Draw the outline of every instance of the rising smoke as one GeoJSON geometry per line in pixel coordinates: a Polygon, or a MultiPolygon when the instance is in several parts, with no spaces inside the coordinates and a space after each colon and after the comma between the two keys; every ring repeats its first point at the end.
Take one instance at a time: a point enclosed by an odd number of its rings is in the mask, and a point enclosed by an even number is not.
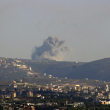
{"type": "Polygon", "coordinates": [[[61,61],[65,56],[64,50],[65,51],[70,50],[70,47],[66,47],[60,48],[65,42],[65,40],[61,40],[60,38],[56,37],[49,36],[43,43],[43,45],[38,47],[36,46],[34,47],[34,51],[33,51],[31,56],[32,60],[44,60],[42,59],[52,60],[61,61]]]}

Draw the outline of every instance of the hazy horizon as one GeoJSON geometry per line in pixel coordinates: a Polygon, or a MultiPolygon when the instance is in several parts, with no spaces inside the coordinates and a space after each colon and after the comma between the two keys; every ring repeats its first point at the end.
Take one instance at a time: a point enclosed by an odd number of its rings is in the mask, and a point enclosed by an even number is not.
{"type": "MultiPolygon", "coordinates": [[[[66,46],[71,48],[71,51],[66,52],[65,55],[62,60],[65,61],[69,61],[88,62],[98,60],[98,59],[109,58],[110,54],[109,48],[110,46],[110,36],[109,38],[110,32],[109,30],[110,26],[110,0],[77,0],[47,0],[49,1],[41,0],[15,0],[1,0],[0,3],[0,57],[17,58],[27,59],[31,59],[31,57],[32,51],[35,46],[40,47],[43,43],[49,36],[58,37],[62,40],[65,40],[64,48],[66,46]]],[[[59,51],[58,49],[57,52],[59,51]]]]}

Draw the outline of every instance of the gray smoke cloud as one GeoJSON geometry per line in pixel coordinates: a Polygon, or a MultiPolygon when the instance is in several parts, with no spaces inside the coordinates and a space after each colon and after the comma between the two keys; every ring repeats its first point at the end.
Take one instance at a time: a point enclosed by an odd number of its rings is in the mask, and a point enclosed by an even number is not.
{"type": "Polygon", "coordinates": [[[32,60],[40,60],[45,59],[52,60],[61,61],[65,56],[65,52],[64,51],[70,50],[70,47],[66,47],[60,48],[65,42],[65,40],[61,40],[60,38],[56,37],[49,36],[43,43],[43,45],[38,47],[36,46],[34,47],[34,51],[33,51],[31,56],[32,60]]]}

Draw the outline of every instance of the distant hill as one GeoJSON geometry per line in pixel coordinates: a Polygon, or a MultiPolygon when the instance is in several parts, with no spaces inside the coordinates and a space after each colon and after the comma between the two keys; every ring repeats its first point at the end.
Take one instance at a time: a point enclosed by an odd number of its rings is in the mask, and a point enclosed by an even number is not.
{"type": "Polygon", "coordinates": [[[43,73],[41,74],[46,73],[48,75],[53,75],[54,77],[58,77],[62,78],[67,76],[67,73],[69,73],[73,71],[73,70],[79,66],[85,64],[81,62],[78,63],[74,62],[57,61],[28,61],[30,62],[25,62],[27,65],[32,67],[33,71],[40,73],[43,73]]]}
{"type": "Polygon", "coordinates": [[[20,59],[4,58],[0,58],[0,81],[7,81],[21,78],[26,77],[37,77],[43,75],[45,72],[48,75],[53,75],[53,77],[58,77],[63,78],[65,77],[73,79],[82,79],[86,78],[100,80],[106,81],[110,81],[110,58],[100,59],[102,60],[93,61],[88,63],[80,62],[78,63],[74,62],[56,61],[40,61],[36,61],[25,59],[20,59]],[[31,71],[30,69],[31,67],[31,71]]]}
{"type": "Polygon", "coordinates": [[[25,59],[19,59],[15,58],[17,59],[11,58],[2,58],[1,56],[0,61],[0,81],[8,81],[17,79],[25,77],[37,77],[43,75],[45,73],[47,73],[48,76],[50,74],[56,77],[65,77],[67,73],[68,73],[72,72],[74,68],[79,67],[77,66],[81,65],[85,63],[68,62],[60,61],[61,62],[55,61],[50,61],[44,60],[36,61],[25,59]],[[31,70],[29,69],[32,68],[31,70]]]}
{"type": "Polygon", "coordinates": [[[87,78],[92,79],[94,79],[106,81],[110,81],[110,58],[106,58],[104,59],[103,59],[95,61],[90,62],[80,66],[75,69],[71,72],[67,74],[67,76],[68,78],[81,79],[87,78]]]}

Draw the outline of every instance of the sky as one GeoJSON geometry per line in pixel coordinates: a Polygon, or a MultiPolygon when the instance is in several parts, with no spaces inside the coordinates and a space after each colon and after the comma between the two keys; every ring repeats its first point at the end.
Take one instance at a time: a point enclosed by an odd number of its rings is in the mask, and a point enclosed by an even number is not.
{"type": "Polygon", "coordinates": [[[17,58],[27,59],[31,59],[31,57],[32,51],[35,46],[40,47],[43,43],[49,36],[58,37],[61,39],[66,41],[64,45],[64,46],[68,46],[71,47],[71,51],[67,52],[66,57],[62,60],[65,61],[73,61],[88,62],[104,58],[110,57],[110,30],[109,32],[110,26],[110,0],[0,0],[0,57],[17,58]]]}

